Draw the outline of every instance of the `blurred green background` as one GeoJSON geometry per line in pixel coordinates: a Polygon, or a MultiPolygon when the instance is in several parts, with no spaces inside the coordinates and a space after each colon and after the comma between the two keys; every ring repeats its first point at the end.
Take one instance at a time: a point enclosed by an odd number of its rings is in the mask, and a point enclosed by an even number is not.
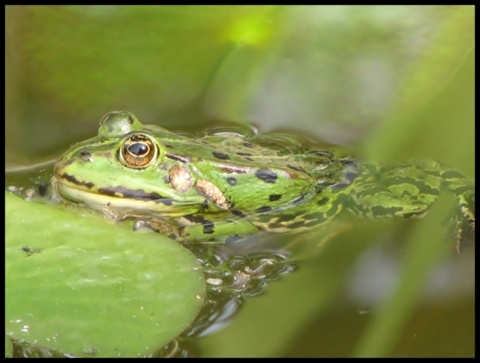
{"type": "MultiPolygon", "coordinates": [[[[53,159],[73,143],[95,135],[101,116],[112,110],[126,109],[134,112],[142,122],[194,133],[219,121],[256,124],[261,131],[287,131],[350,147],[366,158],[389,162],[419,158],[430,158],[445,162],[473,179],[474,166],[474,6],[6,6],[6,168],[53,159]]],[[[300,270],[271,285],[266,294],[249,300],[227,329],[199,340],[197,349],[200,356],[348,356],[352,355],[395,356],[474,356],[473,250],[451,259],[434,248],[432,227],[425,223],[425,230],[396,227],[397,237],[406,244],[369,245],[368,233],[350,234],[318,253],[297,252],[308,257],[299,262],[300,270]],[[397,305],[395,296],[407,297],[397,305]],[[374,274],[363,272],[371,264],[374,274]],[[371,277],[386,276],[384,280],[371,277]]],[[[306,235],[305,241],[316,239],[306,235]]]]}

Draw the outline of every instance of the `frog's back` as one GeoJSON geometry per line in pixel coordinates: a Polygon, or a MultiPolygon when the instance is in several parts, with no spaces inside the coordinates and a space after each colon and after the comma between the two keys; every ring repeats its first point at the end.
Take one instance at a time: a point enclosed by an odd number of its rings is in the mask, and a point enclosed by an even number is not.
{"type": "Polygon", "coordinates": [[[338,186],[346,183],[346,179],[355,174],[357,166],[354,162],[347,158],[343,159],[336,158],[334,152],[326,150],[318,151],[309,151],[299,145],[264,145],[254,142],[250,139],[241,137],[233,137],[223,138],[213,137],[206,139],[200,139],[183,149],[184,155],[198,155],[190,164],[190,170],[195,177],[197,181],[206,180],[216,186],[228,202],[228,208],[239,214],[263,213],[291,208],[314,198],[319,191],[328,186],[338,186]]]}

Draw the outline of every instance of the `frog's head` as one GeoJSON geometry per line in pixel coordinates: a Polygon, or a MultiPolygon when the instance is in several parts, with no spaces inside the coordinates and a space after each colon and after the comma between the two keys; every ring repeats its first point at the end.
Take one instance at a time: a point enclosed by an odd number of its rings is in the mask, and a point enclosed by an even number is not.
{"type": "Polygon", "coordinates": [[[115,111],[109,113],[102,118],[97,136],[74,145],[55,162],[53,184],[58,195],[63,198],[72,201],[82,203],[92,208],[100,210],[106,205],[116,208],[128,210],[155,210],[163,213],[174,214],[178,208],[171,207],[183,204],[202,203],[204,199],[180,192],[171,186],[168,179],[168,171],[172,168],[171,161],[165,158],[166,149],[161,141],[164,137],[168,138],[168,131],[156,127],[154,134],[151,127],[145,126],[131,113],[127,111],[115,111]]]}

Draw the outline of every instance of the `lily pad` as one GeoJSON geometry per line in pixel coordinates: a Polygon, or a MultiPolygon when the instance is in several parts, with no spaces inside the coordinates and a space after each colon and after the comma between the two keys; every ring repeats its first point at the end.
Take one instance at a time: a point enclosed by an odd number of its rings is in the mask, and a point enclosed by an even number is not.
{"type": "Polygon", "coordinates": [[[179,244],[153,233],[144,234],[132,232],[127,227],[96,218],[89,214],[80,218],[77,214],[39,203],[28,202],[6,193],[6,333],[8,337],[76,356],[93,355],[98,357],[117,356],[124,357],[147,356],[173,339],[192,322],[202,305],[204,296],[204,284],[203,275],[193,254],[179,244]]]}

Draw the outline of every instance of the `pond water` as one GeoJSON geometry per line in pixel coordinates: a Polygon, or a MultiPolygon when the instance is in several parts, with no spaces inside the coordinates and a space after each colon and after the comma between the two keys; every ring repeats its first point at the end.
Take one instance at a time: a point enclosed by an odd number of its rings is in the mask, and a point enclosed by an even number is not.
{"type": "MultiPolygon", "coordinates": [[[[258,233],[236,243],[215,245],[195,244],[185,246],[194,253],[204,272],[207,294],[203,307],[191,326],[165,347],[158,349],[152,356],[197,357],[244,356],[280,356],[322,357],[362,355],[362,347],[372,330],[379,329],[387,339],[379,339],[379,355],[394,356],[472,356],[474,351],[474,247],[466,248],[460,256],[450,252],[420,278],[426,280],[413,292],[406,292],[408,300],[392,305],[392,298],[400,291],[402,278],[409,274],[409,236],[418,221],[408,221],[392,226],[380,233],[373,233],[360,227],[342,232],[340,224],[340,236],[328,237],[326,243],[320,243],[328,232],[320,227],[308,233],[278,234],[258,233]],[[387,310],[394,318],[381,315],[387,310]]],[[[47,187],[52,170],[51,165],[41,165],[35,170],[7,172],[6,187],[36,188],[42,191],[47,187]]],[[[13,356],[63,356],[55,351],[16,342],[13,356]]],[[[84,353],[94,356],[95,352],[84,353]]]]}

